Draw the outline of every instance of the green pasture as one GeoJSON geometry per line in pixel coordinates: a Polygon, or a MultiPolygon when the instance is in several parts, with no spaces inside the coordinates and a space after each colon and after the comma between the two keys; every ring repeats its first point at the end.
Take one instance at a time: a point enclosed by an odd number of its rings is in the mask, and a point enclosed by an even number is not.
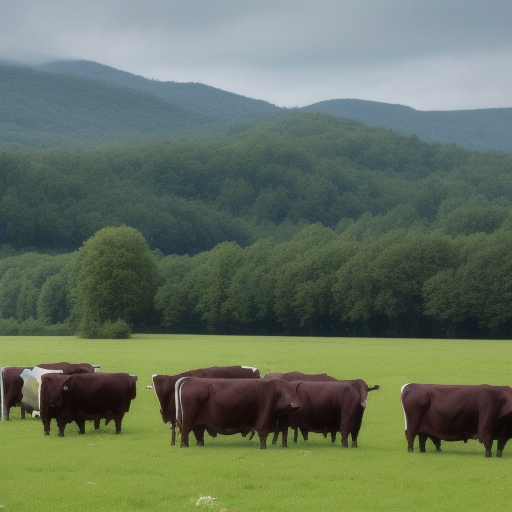
{"type": "Polygon", "coordinates": [[[65,438],[59,438],[54,421],[50,437],[44,437],[41,421],[30,418],[22,422],[18,409],[12,409],[11,421],[0,422],[0,508],[6,512],[60,512],[81,511],[108,512],[181,512],[206,510],[236,512],[397,512],[422,511],[451,512],[512,511],[512,441],[505,449],[503,458],[485,459],[483,446],[476,441],[443,444],[443,452],[438,454],[430,443],[425,454],[407,452],[399,388],[407,382],[512,385],[512,343],[508,341],[487,341],[396,339],[188,336],[180,335],[138,335],[128,340],[89,340],[70,337],[1,337],[0,342],[0,366],[62,361],[99,363],[102,371],[138,374],[137,396],[123,422],[123,434],[115,436],[113,424],[95,431],[90,423],[84,436],[78,436],[76,424],[68,425],[65,438]],[[154,390],[146,389],[154,373],[174,374],[197,367],[235,364],[257,366],[262,373],[297,370],[309,373],[325,372],[342,379],[363,378],[370,385],[380,384],[381,389],[370,393],[357,449],[342,449],[339,439],[335,446],[318,434],[311,434],[308,442],[289,443],[287,450],[278,445],[260,451],[258,442],[236,435],[205,439],[205,447],[170,447],[170,429],[162,422],[154,390]]]}

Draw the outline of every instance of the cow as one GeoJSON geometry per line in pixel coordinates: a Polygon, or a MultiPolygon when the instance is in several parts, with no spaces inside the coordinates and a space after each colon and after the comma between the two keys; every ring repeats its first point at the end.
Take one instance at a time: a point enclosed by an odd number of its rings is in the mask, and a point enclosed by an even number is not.
{"type": "MultiPolygon", "coordinates": [[[[365,381],[361,379],[349,380],[343,380],[337,379],[325,373],[319,374],[308,374],[297,371],[283,373],[274,373],[266,374],[263,378],[280,378],[287,381],[331,382],[342,382],[350,385],[359,393],[359,404],[356,418],[351,433],[352,447],[358,447],[357,442],[358,436],[361,426],[364,413],[367,403],[367,398],[368,392],[380,389],[379,385],[369,387],[365,381]]],[[[294,429],[294,442],[298,441],[298,430],[300,430],[304,440],[308,441],[308,431],[300,421],[296,421],[294,429]]],[[[333,444],[336,438],[337,429],[333,429],[330,433],[333,444]]],[[[276,443],[278,434],[276,430],[272,444],[276,443]]],[[[295,415],[300,415],[302,410],[295,415]]],[[[324,431],[324,437],[328,432],[324,431]]]]}
{"type": "Polygon", "coordinates": [[[492,457],[493,440],[497,440],[496,456],[500,458],[508,440],[512,438],[512,388],[508,386],[470,385],[446,385],[409,383],[401,388],[401,400],[405,421],[405,434],[409,452],[414,452],[414,439],[418,434],[420,451],[425,453],[425,442],[428,437],[432,438],[439,452],[441,441],[466,441],[470,439],[477,439],[485,446],[485,457],[492,457]]]}
{"type": "MultiPolygon", "coordinates": [[[[176,384],[176,396],[177,424],[181,433],[181,447],[189,447],[189,433],[197,426],[205,425],[221,435],[229,435],[240,433],[244,435],[252,431],[257,431],[261,449],[267,449],[266,440],[277,419],[299,408],[300,404],[297,393],[300,382],[292,383],[277,379],[219,379],[188,377],[183,377],[176,384]]],[[[283,432],[283,447],[286,447],[286,436],[283,432]]]]}
{"type": "Polygon", "coordinates": [[[40,397],[41,405],[41,416],[45,435],[49,435],[51,419],[56,419],[60,437],[64,437],[65,425],[74,421],[79,426],[79,434],[85,434],[85,420],[90,419],[97,421],[104,418],[106,426],[113,419],[115,423],[116,433],[120,435],[123,417],[130,408],[131,401],[136,398],[136,386],[137,376],[126,373],[90,373],[70,375],[56,374],[51,373],[42,375],[41,393],[40,397]]]}
{"type": "MultiPolygon", "coordinates": [[[[160,410],[163,422],[171,424],[171,446],[175,446],[176,432],[175,384],[181,377],[191,376],[205,378],[219,378],[260,379],[261,375],[258,369],[250,366],[216,366],[191,370],[175,375],[152,375],[153,387],[160,405],[160,410]]],[[[215,432],[209,429],[209,434],[215,437],[215,432]]],[[[200,433],[198,437],[202,437],[200,433]]],[[[199,430],[199,427],[194,430],[199,430]]]]}
{"type": "Polygon", "coordinates": [[[357,437],[361,424],[362,417],[359,413],[361,406],[361,397],[359,391],[350,383],[339,381],[318,382],[314,381],[291,381],[292,383],[299,382],[298,392],[299,400],[301,405],[300,410],[291,413],[281,421],[289,424],[281,426],[283,431],[288,426],[295,430],[300,429],[302,433],[306,433],[305,440],[308,432],[330,433],[334,443],[336,431],[341,433],[341,447],[348,447],[348,435],[352,435],[352,446],[357,448],[357,437]]]}
{"type": "MultiPolygon", "coordinates": [[[[23,394],[22,393],[24,382],[21,376],[22,371],[26,369],[32,369],[32,366],[15,367],[6,367],[2,369],[2,402],[3,406],[2,415],[2,419],[6,420],[10,420],[10,408],[17,406],[21,407],[21,419],[25,419],[26,411],[30,413],[35,409],[22,403],[23,394]]],[[[41,368],[52,370],[60,370],[66,374],[94,372],[94,367],[87,363],[80,363],[76,364],[65,362],[57,363],[46,363],[35,365],[41,368]]]]}
{"type": "Polygon", "coordinates": [[[23,380],[21,377],[21,373],[26,367],[9,366],[2,368],[1,372],[2,411],[2,419],[6,420],[10,420],[10,409],[13,407],[21,407],[21,418],[25,420],[25,409],[22,405],[22,397],[23,380]]]}

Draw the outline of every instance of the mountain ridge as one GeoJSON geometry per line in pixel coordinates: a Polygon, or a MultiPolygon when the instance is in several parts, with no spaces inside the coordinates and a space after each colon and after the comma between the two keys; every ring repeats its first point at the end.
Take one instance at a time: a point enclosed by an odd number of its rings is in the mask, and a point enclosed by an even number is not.
{"type": "Polygon", "coordinates": [[[333,116],[355,120],[370,126],[384,127],[407,135],[414,134],[423,140],[445,144],[456,144],[470,150],[512,152],[512,108],[439,111],[420,111],[408,106],[356,99],[332,99],[293,109],[282,108],[265,101],[251,98],[198,83],[164,82],[150,79],[95,62],[71,60],[51,62],[35,66],[14,65],[0,62],[0,147],[9,149],[90,148],[95,145],[170,137],[174,138],[211,137],[242,130],[258,122],[277,118],[295,112],[319,112],[333,116]]]}

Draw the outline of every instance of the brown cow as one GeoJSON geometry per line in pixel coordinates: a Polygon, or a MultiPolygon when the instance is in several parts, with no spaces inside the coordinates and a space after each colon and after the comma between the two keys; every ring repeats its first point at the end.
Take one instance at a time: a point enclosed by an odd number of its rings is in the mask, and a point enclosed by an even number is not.
{"type": "Polygon", "coordinates": [[[136,386],[137,376],[124,373],[89,373],[72,375],[54,374],[49,373],[42,376],[41,393],[41,415],[45,435],[49,435],[51,419],[56,418],[60,438],[64,436],[64,431],[67,424],[75,421],[79,428],[79,434],[85,434],[85,420],[92,419],[96,421],[105,418],[107,424],[114,419],[117,434],[121,433],[122,421],[125,413],[129,411],[131,402],[136,396],[136,386]]]}
{"type": "MultiPolygon", "coordinates": [[[[184,377],[176,383],[176,393],[177,423],[181,433],[181,447],[189,447],[189,434],[196,425],[205,425],[222,435],[229,435],[237,433],[246,434],[253,430],[257,432],[260,439],[260,448],[265,450],[267,437],[277,419],[301,407],[296,392],[301,383],[292,383],[277,379],[215,379],[191,377],[184,377]]],[[[286,435],[283,435],[283,447],[286,447],[286,435]]]]}
{"type": "MultiPolygon", "coordinates": [[[[219,378],[260,379],[260,373],[258,369],[250,366],[216,366],[191,370],[175,375],[153,375],[152,378],[155,392],[160,405],[160,410],[163,422],[171,424],[171,446],[175,446],[176,431],[175,383],[182,377],[191,376],[205,378],[219,378]]],[[[194,432],[199,445],[199,438],[204,438],[204,427],[201,434],[201,427],[195,427],[194,432]]],[[[215,437],[215,432],[209,429],[209,434],[215,437]]]]}
{"type": "MultiPolygon", "coordinates": [[[[368,392],[375,390],[380,389],[379,385],[369,387],[364,380],[360,379],[350,380],[343,380],[337,379],[325,373],[321,374],[307,374],[297,371],[283,373],[274,373],[266,374],[263,378],[280,378],[287,381],[331,382],[342,382],[351,385],[359,394],[359,405],[356,418],[351,433],[352,447],[357,447],[357,439],[362,423],[364,413],[367,403],[367,398],[368,392]]],[[[300,421],[296,419],[294,431],[294,442],[297,442],[298,436],[298,430],[300,430],[304,440],[308,441],[308,431],[300,421]]],[[[335,442],[336,436],[338,429],[334,428],[330,433],[332,442],[335,442]]],[[[273,444],[277,442],[277,431],[274,435],[273,444]]],[[[300,416],[302,410],[295,414],[300,416]]],[[[324,432],[325,437],[328,432],[324,432]]]]}
{"type": "MultiPolygon", "coordinates": [[[[33,412],[33,408],[25,406],[22,402],[22,390],[24,382],[20,375],[23,370],[33,368],[32,366],[18,367],[3,367],[2,374],[2,379],[3,405],[2,418],[9,421],[10,415],[10,409],[17,406],[21,407],[21,419],[25,419],[25,411],[33,412]]],[[[35,365],[45,369],[60,370],[65,374],[85,373],[94,372],[94,367],[87,363],[80,363],[76,364],[63,362],[57,363],[46,363],[35,365]]]]}
{"type": "Polygon", "coordinates": [[[431,437],[439,451],[441,440],[450,441],[466,441],[475,437],[484,445],[487,457],[492,457],[492,440],[497,439],[497,457],[501,457],[507,441],[512,438],[512,388],[507,386],[473,385],[444,385],[411,383],[403,386],[401,392],[401,400],[405,421],[405,432],[409,452],[414,452],[414,440],[417,434],[419,439],[420,452],[425,452],[425,444],[427,437],[431,437]]]}
{"type": "Polygon", "coordinates": [[[22,405],[22,390],[24,381],[21,377],[21,373],[26,367],[9,366],[2,368],[2,372],[1,376],[2,380],[1,384],[2,386],[2,404],[3,408],[2,413],[2,419],[6,420],[10,420],[10,409],[13,407],[21,407],[21,418],[25,420],[25,409],[22,405]]]}
{"type": "Polygon", "coordinates": [[[357,448],[357,437],[361,424],[359,412],[361,405],[361,397],[359,391],[350,383],[339,381],[322,382],[310,381],[291,381],[301,383],[298,389],[298,394],[301,405],[301,409],[288,415],[287,420],[290,427],[296,430],[297,428],[306,433],[305,440],[307,440],[307,432],[330,433],[335,440],[335,432],[341,432],[341,443],[343,447],[348,447],[348,435],[352,434],[352,446],[357,448]]]}

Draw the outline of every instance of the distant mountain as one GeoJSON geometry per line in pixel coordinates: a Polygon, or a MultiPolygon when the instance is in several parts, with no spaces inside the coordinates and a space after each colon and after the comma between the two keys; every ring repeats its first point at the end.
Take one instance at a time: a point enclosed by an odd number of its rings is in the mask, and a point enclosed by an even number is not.
{"type": "Polygon", "coordinates": [[[407,134],[415,134],[420,138],[430,142],[454,143],[466,148],[474,150],[495,150],[512,152],[512,108],[503,108],[453,111],[419,111],[407,106],[352,99],[339,99],[324,101],[299,109],[310,112],[319,112],[360,121],[367,125],[385,127],[407,134]]]}
{"type": "MultiPolygon", "coordinates": [[[[97,63],[86,61],[59,61],[29,68],[0,62],[0,148],[21,149],[69,148],[82,149],[111,144],[163,138],[190,138],[218,136],[242,130],[258,122],[288,115],[291,111],[265,102],[197,83],[164,82],[152,80],[97,63]]],[[[322,112],[334,116],[357,120],[368,125],[386,127],[405,134],[415,134],[421,139],[448,144],[454,143],[472,150],[496,150],[512,152],[512,108],[459,111],[418,111],[406,106],[351,99],[340,99],[320,102],[294,111],[322,112]]]]}
{"type": "Polygon", "coordinates": [[[58,61],[38,66],[40,70],[69,75],[111,83],[135,89],[155,96],[180,107],[196,113],[227,121],[237,121],[255,118],[268,118],[280,115],[283,109],[264,101],[250,98],[198,83],[182,83],[169,81],[165,82],[149,79],[94,62],[86,61],[58,61]]]}
{"type": "Polygon", "coordinates": [[[73,76],[69,76],[21,67],[0,64],[0,146],[5,147],[27,149],[62,148],[85,148],[115,142],[138,141],[159,138],[197,136],[214,130],[220,124],[218,119],[191,111],[147,93],[110,83],[73,76]]]}

